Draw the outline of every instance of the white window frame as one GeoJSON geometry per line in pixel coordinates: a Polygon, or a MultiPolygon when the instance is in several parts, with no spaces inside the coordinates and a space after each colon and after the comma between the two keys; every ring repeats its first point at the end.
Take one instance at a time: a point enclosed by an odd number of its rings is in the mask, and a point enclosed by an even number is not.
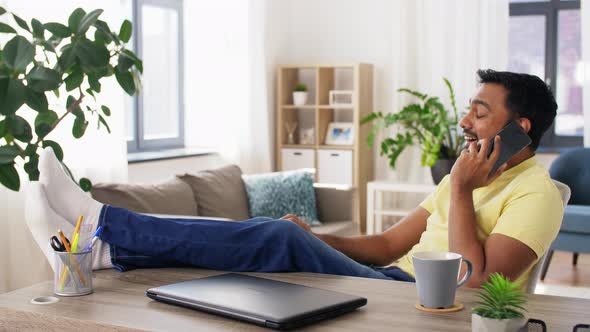
{"type": "Polygon", "coordinates": [[[183,5],[182,0],[134,0],[133,5],[134,35],[133,42],[133,46],[139,58],[143,56],[142,33],[143,19],[141,13],[142,6],[147,5],[175,10],[178,15],[178,88],[178,134],[176,137],[152,139],[144,139],[144,120],[143,95],[139,94],[134,97],[133,109],[134,117],[133,129],[134,127],[133,139],[127,141],[127,148],[128,152],[137,152],[180,148],[184,147],[184,50],[183,46],[184,42],[183,11],[183,5]]]}

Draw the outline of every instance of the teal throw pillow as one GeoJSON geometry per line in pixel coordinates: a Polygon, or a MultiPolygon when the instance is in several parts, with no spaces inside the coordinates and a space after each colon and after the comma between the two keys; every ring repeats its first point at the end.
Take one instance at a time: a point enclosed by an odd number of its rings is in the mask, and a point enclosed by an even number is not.
{"type": "Polygon", "coordinates": [[[313,170],[307,170],[303,169],[299,170],[251,175],[244,175],[243,178],[248,198],[250,217],[269,217],[277,219],[288,214],[294,214],[310,225],[319,225],[317,214],[316,198],[313,186],[314,176],[313,170]]]}

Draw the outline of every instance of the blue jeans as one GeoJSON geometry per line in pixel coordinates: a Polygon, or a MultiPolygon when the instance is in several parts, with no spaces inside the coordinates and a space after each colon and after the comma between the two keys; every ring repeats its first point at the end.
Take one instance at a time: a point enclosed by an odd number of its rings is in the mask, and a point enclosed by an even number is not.
{"type": "Polygon", "coordinates": [[[240,272],[309,272],[402,281],[414,281],[414,279],[397,267],[375,268],[360,264],[327,244],[290,221],[267,218],[255,218],[241,222],[230,222],[201,219],[185,219],[161,218],[134,213],[126,209],[105,205],[102,209],[99,223],[103,228],[99,238],[110,245],[112,263],[117,270],[124,271],[136,268],[149,268],[179,266],[192,266],[210,269],[240,272]]]}

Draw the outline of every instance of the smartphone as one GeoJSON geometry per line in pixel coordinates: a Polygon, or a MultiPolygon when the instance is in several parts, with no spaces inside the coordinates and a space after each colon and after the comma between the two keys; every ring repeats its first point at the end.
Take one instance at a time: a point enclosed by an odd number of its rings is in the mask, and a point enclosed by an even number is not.
{"type": "MultiPolygon", "coordinates": [[[[532,143],[531,139],[519,125],[516,121],[511,121],[510,123],[500,130],[497,134],[501,139],[501,148],[500,155],[489,174],[494,174],[500,166],[501,166],[532,143]]],[[[488,154],[488,158],[494,150],[494,139],[492,137],[488,154]]]]}

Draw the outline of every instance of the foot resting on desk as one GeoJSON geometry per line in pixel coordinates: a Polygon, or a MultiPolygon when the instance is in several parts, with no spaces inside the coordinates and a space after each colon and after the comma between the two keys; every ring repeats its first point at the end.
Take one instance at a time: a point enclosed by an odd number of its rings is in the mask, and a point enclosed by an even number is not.
{"type": "MultiPolygon", "coordinates": [[[[84,246],[96,230],[100,214],[103,204],[93,199],[79,188],[65,172],[51,148],[45,148],[40,155],[39,168],[41,185],[32,186],[30,199],[38,201],[33,204],[26,204],[30,207],[38,207],[38,209],[32,209],[27,218],[30,227],[36,240],[42,249],[47,248],[44,252],[49,261],[53,264],[53,256],[49,244],[50,237],[57,234],[58,229],[62,230],[67,237],[71,236],[78,218],[81,214],[84,218],[80,233],[80,247],[84,246]]],[[[98,240],[93,248],[93,269],[112,268],[108,244],[98,240]]]]}

